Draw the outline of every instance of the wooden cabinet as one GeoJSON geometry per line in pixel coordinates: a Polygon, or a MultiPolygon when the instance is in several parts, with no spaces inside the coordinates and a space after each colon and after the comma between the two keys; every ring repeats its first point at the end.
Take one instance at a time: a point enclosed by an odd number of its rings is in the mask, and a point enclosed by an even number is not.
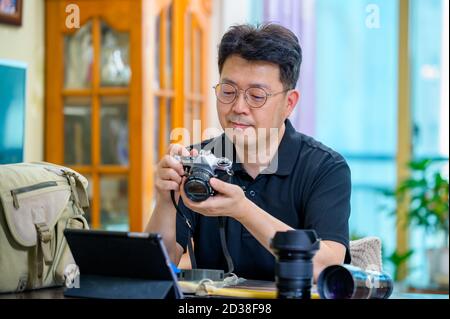
{"type": "Polygon", "coordinates": [[[202,127],[206,126],[207,91],[210,86],[207,77],[209,14],[210,1],[190,0],[46,0],[46,74],[45,157],[47,161],[72,167],[87,177],[91,183],[89,189],[91,204],[88,218],[92,228],[142,231],[147,223],[153,202],[153,170],[156,163],[166,151],[172,129],[182,127],[192,131],[192,120],[201,120],[202,127]],[[74,20],[79,12],[79,28],[73,28],[74,20]]]}

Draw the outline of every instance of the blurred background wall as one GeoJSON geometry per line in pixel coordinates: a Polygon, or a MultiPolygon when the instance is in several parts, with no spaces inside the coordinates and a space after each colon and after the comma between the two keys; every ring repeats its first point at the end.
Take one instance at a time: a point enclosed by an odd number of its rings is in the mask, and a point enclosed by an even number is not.
{"type": "Polygon", "coordinates": [[[26,63],[28,68],[28,76],[26,90],[26,116],[24,158],[27,161],[34,161],[43,160],[44,150],[44,56],[45,49],[44,36],[44,0],[37,0],[35,1],[27,1],[23,9],[23,25],[19,28],[12,26],[0,24],[0,59],[7,59],[14,60],[26,63]]]}

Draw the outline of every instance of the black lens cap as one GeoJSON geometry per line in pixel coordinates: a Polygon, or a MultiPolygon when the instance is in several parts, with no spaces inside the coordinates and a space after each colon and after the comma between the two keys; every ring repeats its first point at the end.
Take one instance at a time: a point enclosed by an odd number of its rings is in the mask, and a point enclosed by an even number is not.
{"type": "Polygon", "coordinates": [[[314,230],[292,230],[288,231],[282,232],[277,232],[272,240],[271,244],[271,248],[278,250],[306,251],[314,251],[319,250],[320,246],[320,239],[317,234],[314,230]]]}

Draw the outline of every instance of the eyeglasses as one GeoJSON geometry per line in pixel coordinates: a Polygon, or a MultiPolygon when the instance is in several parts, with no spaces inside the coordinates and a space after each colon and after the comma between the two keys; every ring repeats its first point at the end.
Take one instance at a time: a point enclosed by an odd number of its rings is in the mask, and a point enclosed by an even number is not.
{"type": "Polygon", "coordinates": [[[257,87],[250,87],[245,90],[239,89],[234,85],[226,83],[220,83],[213,87],[215,91],[216,96],[219,101],[224,104],[230,104],[236,101],[239,96],[241,91],[245,92],[244,93],[244,98],[248,106],[252,108],[261,108],[266,102],[268,98],[287,92],[289,89],[280,92],[274,93],[270,93],[266,92],[263,88],[257,87]]]}

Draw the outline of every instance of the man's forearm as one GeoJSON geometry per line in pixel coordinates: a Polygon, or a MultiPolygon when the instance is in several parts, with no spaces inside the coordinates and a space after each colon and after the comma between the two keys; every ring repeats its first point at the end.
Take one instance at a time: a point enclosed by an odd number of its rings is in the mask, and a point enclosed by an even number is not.
{"type": "Polygon", "coordinates": [[[265,211],[249,200],[246,201],[242,208],[242,212],[237,219],[263,246],[273,254],[273,253],[270,247],[270,243],[271,239],[275,236],[276,232],[281,231],[286,231],[294,229],[271,215],[265,211]]]}
{"type": "MultiPolygon", "coordinates": [[[[238,220],[263,246],[273,254],[274,254],[270,247],[270,241],[275,236],[276,232],[283,231],[293,230],[293,228],[274,217],[249,200],[248,199],[242,208],[242,212],[239,217],[238,220]]],[[[320,273],[324,268],[330,265],[343,263],[345,254],[345,247],[339,243],[327,241],[322,241],[321,244],[320,249],[316,254],[313,260],[314,268],[314,279],[317,280],[320,273]]]]}
{"type": "Polygon", "coordinates": [[[162,237],[165,245],[167,248],[170,257],[172,261],[177,262],[176,235],[176,210],[172,203],[163,201],[157,201],[156,205],[154,209],[150,220],[146,228],[147,232],[159,233],[162,237]]]}
{"type": "Polygon", "coordinates": [[[342,264],[345,258],[345,248],[343,245],[336,242],[328,241],[321,241],[319,250],[316,254],[313,260],[314,266],[314,279],[316,282],[320,274],[325,268],[331,265],[342,264]]]}

